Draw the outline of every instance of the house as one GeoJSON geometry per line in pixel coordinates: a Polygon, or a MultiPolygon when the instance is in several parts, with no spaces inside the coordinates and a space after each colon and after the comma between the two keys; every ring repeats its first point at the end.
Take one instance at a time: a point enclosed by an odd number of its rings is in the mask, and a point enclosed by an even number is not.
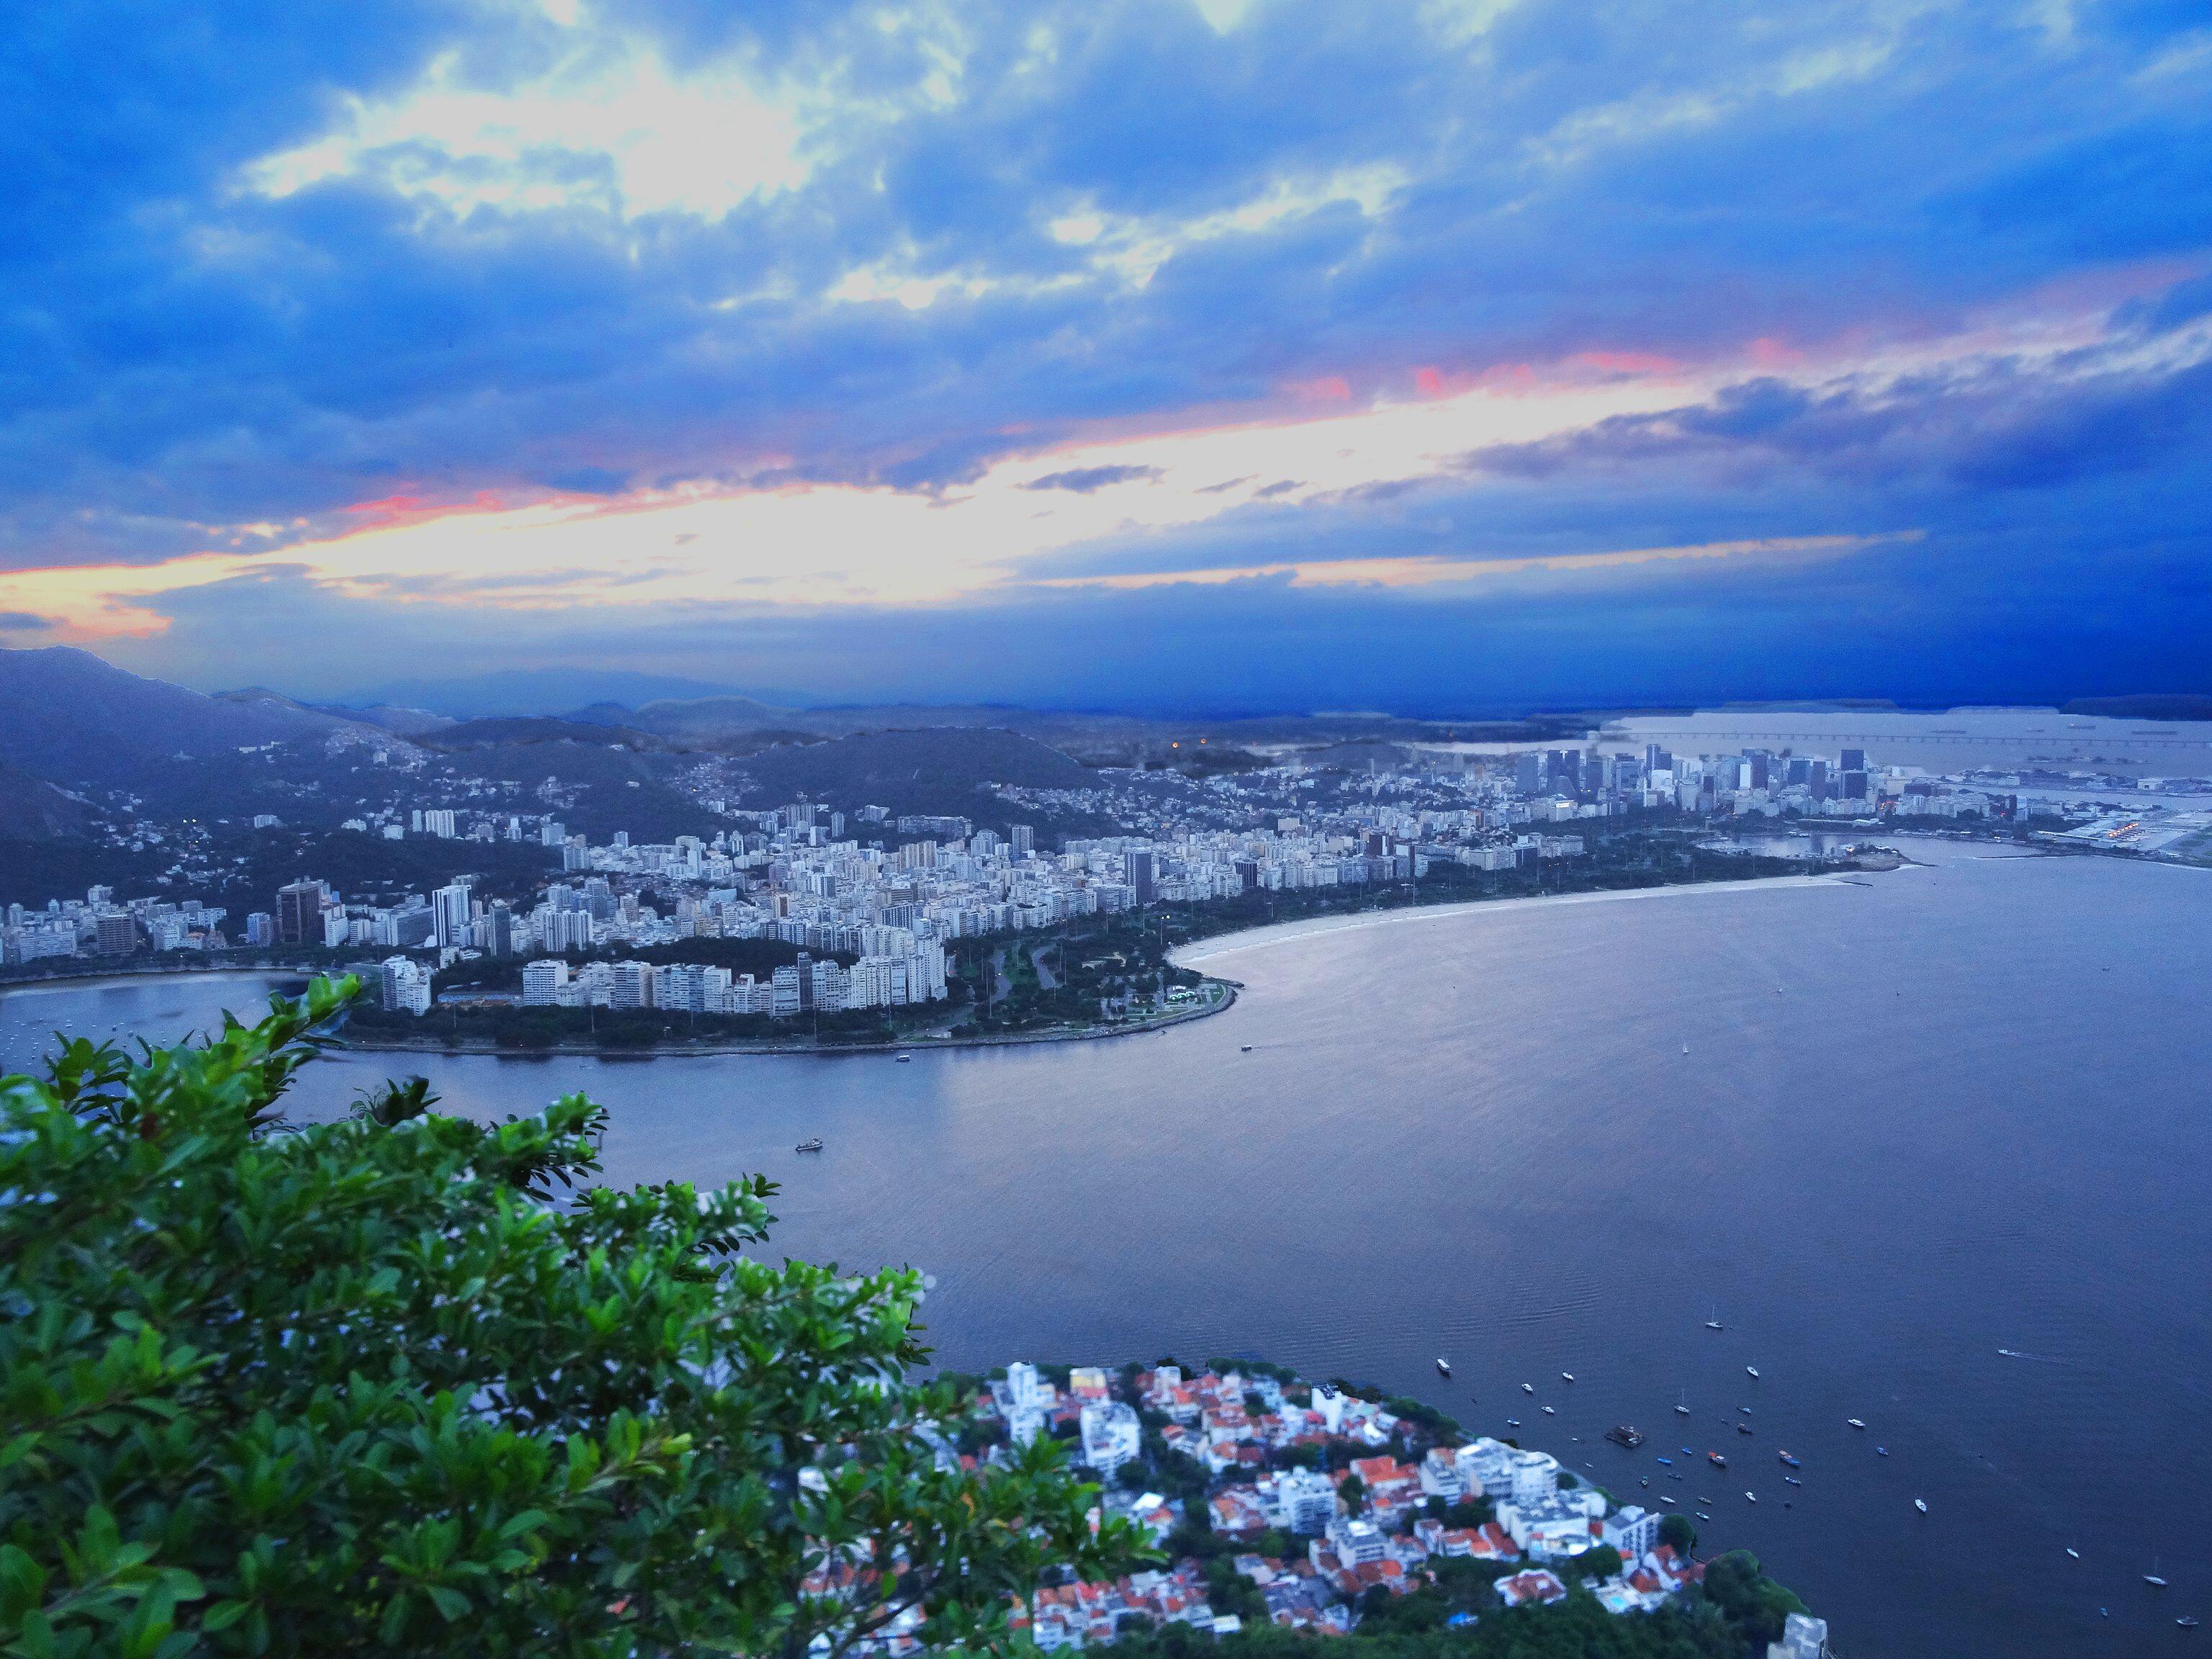
{"type": "Polygon", "coordinates": [[[1518,1607],[1533,1603],[1547,1605],[1564,1601],[1567,1595],[1566,1586],[1556,1575],[1539,1568],[1499,1580],[1495,1588],[1507,1607],[1518,1607]]]}

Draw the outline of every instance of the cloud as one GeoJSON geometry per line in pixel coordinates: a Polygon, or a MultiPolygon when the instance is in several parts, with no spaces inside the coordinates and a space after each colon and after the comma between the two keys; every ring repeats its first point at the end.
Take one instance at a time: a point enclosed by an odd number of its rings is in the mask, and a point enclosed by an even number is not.
{"type": "MultiPolygon", "coordinates": [[[[220,568],[229,603],[267,602],[246,568],[272,556],[440,640],[465,603],[498,609],[476,650],[537,649],[525,604],[612,606],[598,648],[658,649],[663,624],[753,596],[817,642],[860,637],[819,605],[941,607],[1152,628],[1156,615],[1092,585],[1040,595],[1037,585],[1100,576],[1527,559],[1527,629],[1540,610],[1573,619],[1572,638],[1641,660],[1625,619],[1670,626],[1620,596],[1639,582],[1697,590],[1721,636],[1749,638],[1788,608],[1768,583],[1803,583],[1857,615],[1920,614],[1976,627],[1945,583],[1973,574],[2004,590],[2017,638],[2189,592],[2208,463],[2212,77],[2191,18],[2157,8],[2070,9],[2062,40],[1997,8],[1800,8],[1686,29],[1664,11],[1517,5],[1146,1],[722,6],[699,0],[368,7],[209,0],[190,30],[142,31],[120,51],[100,9],[67,3],[0,27],[32,91],[13,110],[9,227],[0,239],[0,599],[73,635],[149,629],[131,649],[195,660],[212,623],[159,598],[220,568]],[[1830,561],[1692,560],[1638,570],[1558,562],[1637,549],[1843,539],[1863,550],[1830,561]],[[417,563],[380,562],[395,525],[355,509],[403,499],[417,563]]],[[[1316,577],[1243,577],[1158,590],[1297,654],[1310,641],[1389,654],[1384,634],[1325,621],[1462,601],[1351,592],[1316,577]]]]}
{"type": "Polygon", "coordinates": [[[1020,488],[1031,490],[1060,490],[1088,495],[1102,489],[1127,483],[1156,479],[1162,476],[1161,469],[1149,465],[1109,465],[1050,473],[1023,483],[1020,488]]]}

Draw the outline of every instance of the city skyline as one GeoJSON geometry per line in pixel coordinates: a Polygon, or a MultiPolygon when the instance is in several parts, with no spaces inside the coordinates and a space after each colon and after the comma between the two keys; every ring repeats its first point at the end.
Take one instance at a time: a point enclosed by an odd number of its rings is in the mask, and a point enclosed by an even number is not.
{"type": "Polygon", "coordinates": [[[733,19],[708,8],[549,3],[255,16],[230,5],[115,52],[98,8],[67,10],[10,52],[28,64],[6,287],[13,416],[0,426],[0,646],[70,643],[179,683],[341,698],[435,672],[627,672],[848,699],[1448,712],[1479,705],[1864,696],[1929,704],[2211,689],[2212,601],[2203,584],[2212,291],[2203,201],[2212,48],[2182,15],[2057,3],[2014,11],[1858,9],[1710,20],[1500,3],[1345,9],[1261,0],[1012,10],[910,5],[733,19]]]}

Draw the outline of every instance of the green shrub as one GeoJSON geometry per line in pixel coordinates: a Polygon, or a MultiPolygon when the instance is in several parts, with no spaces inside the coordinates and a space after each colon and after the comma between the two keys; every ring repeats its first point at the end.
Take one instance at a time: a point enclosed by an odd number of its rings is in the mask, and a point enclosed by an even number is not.
{"type": "Polygon", "coordinates": [[[129,1060],[112,1048],[71,1042],[40,1075],[0,1079],[0,1652],[172,1659],[189,1652],[802,1653],[823,1633],[832,1653],[912,1607],[931,1645],[1002,1640],[1006,1600],[1055,1561],[1090,1575],[1127,1568],[1133,1534],[1113,1522],[1093,1540],[1085,1520],[1096,1489],[1074,1481],[1048,1437],[978,1475],[938,1469],[910,1425],[956,1412],[949,1393],[907,1386],[919,1275],[757,1261],[774,1188],[758,1177],[707,1193],[678,1183],[621,1193],[590,1184],[605,1112],[579,1095],[497,1126],[437,1115],[422,1082],[378,1090],[346,1121],[292,1130],[279,1122],[281,1094],[357,986],[321,981],[258,1024],[129,1060]],[[833,1592],[805,1582],[823,1564],[860,1558],[882,1566],[833,1592]]]}

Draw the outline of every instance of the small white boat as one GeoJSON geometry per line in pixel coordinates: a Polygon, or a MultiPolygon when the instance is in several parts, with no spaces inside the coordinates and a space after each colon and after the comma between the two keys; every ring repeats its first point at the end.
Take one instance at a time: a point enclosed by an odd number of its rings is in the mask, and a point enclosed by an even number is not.
{"type": "Polygon", "coordinates": [[[911,1063],[912,1054],[906,1053],[900,1053],[896,1057],[896,1063],[911,1063]]]}
{"type": "Polygon", "coordinates": [[[1847,1419],[1847,1425],[1856,1430],[1863,1431],[1867,1425],[1863,1421],[1856,1418],[1847,1419]]]}
{"type": "Polygon", "coordinates": [[[2069,1546],[2064,1552],[2069,1558],[2078,1561],[2081,1558],[2078,1552],[2069,1546]]]}
{"type": "Polygon", "coordinates": [[[1560,1375],[1563,1381],[1571,1383],[1576,1380],[1571,1372],[1562,1371],[1560,1375]]]}
{"type": "Polygon", "coordinates": [[[1747,1375],[1755,1380],[1759,1378],[1760,1374],[1755,1366],[1747,1364],[1744,1368],[1747,1375]]]}
{"type": "Polygon", "coordinates": [[[1452,1376],[1452,1369],[1449,1360],[1440,1357],[1434,1361],[1437,1370],[1447,1380],[1452,1376]]]}
{"type": "Polygon", "coordinates": [[[1916,1510],[1920,1513],[1925,1515],[1929,1511],[1924,1499],[1916,1498],[1913,1501],[1916,1510]]]}
{"type": "Polygon", "coordinates": [[[1687,1416],[1691,1414],[1689,1407],[1685,1404],[1678,1404],[1674,1409],[1677,1414],[1687,1416]]]}
{"type": "Polygon", "coordinates": [[[1748,1503],[1755,1504],[1758,1501],[1754,1493],[1747,1490],[1744,1494],[1748,1503]]]}
{"type": "Polygon", "coordinates": [[[1683,1043],[1681,1051],[1683,1054],[1687,1055],[1690,1052],[1689,1045],[1686,1042],[1683,1043]]]}
{"type": "Polygon", "coordinates": [[[1532,1383],[1524,1382],[1522,1385],[1524,1394],[1533,1395],[1534,1391],[1532,1383]]]}
{"type": "Polygon", "coordinates": [[[1545,1414],[1551,1415],[1556,1415],[1555,1408],[1547,1405],[1540,1408],[1545,1414]]]}
{"type": "Polygon", "coordinates": [[[2154,1573],[2143,1574],[2143,1582],[2153,1587],[2164,1588],[2167,1586],[2168,1581],[2164,1577],[2154,1573]]]}

